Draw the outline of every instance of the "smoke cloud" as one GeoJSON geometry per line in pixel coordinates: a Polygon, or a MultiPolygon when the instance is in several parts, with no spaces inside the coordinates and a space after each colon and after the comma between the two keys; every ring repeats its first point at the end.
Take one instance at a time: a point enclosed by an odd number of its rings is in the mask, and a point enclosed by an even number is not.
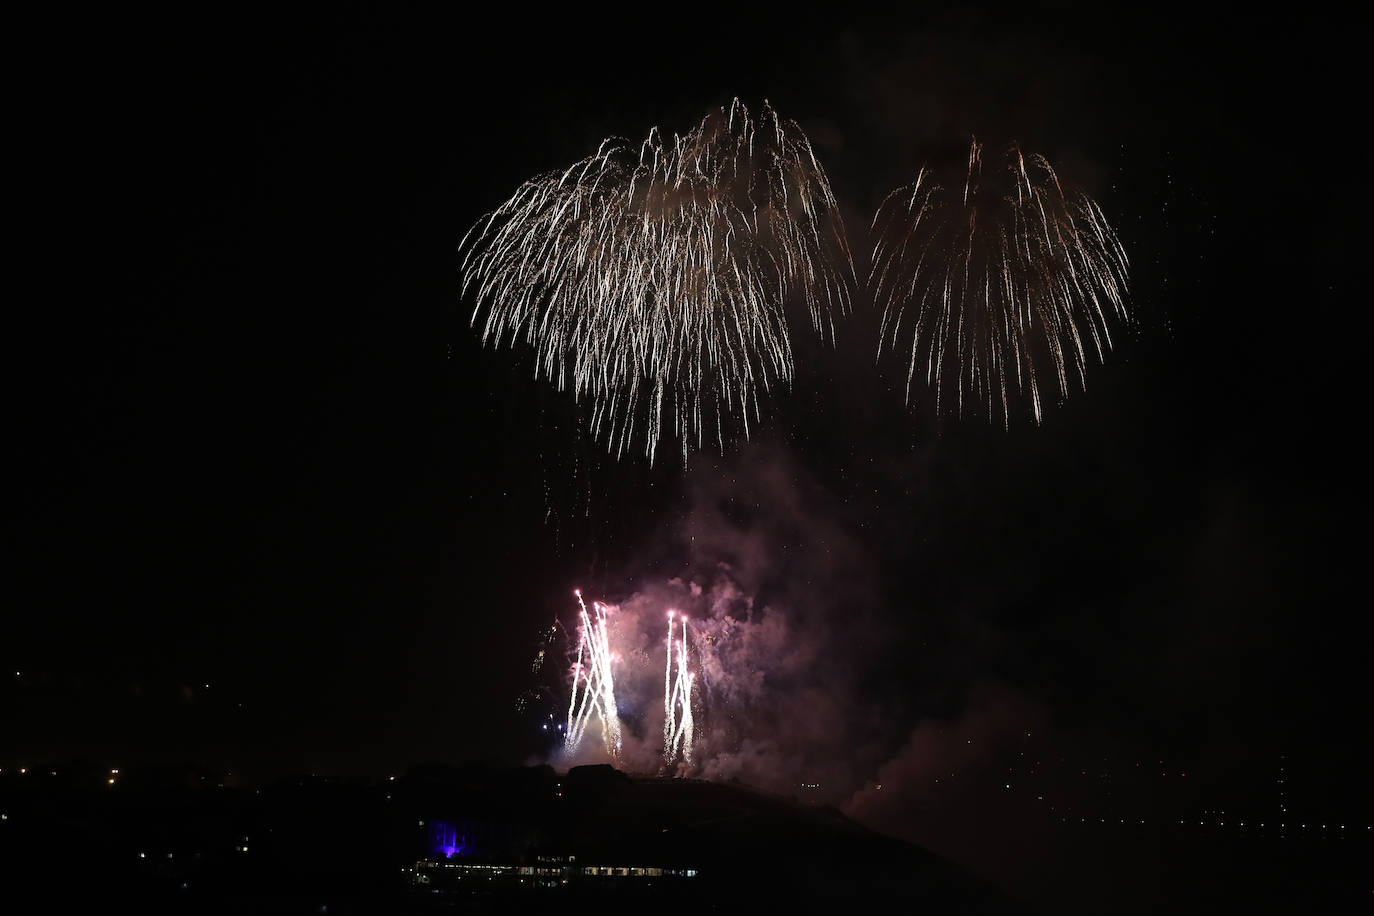
{"type": "MultiPolygon", "coordinates": [[[[895,706],[886,697],[918,661],[882,609],[873,557],[882,553],[861,525],[851,524],[845,507],[785,449],[776,445],[755,442],[738,461],[692,471],[687,512],[659,543],[645,546],[638,586],[628,597],[605,595],[623,743],[618,765],[635,773],[661,773],[743,783],[799,799],[841,806],[859,820],[889,832],[910,833],[905,818],[951,784],[940,773],[968,774],[994,759],[1047,717],[1039,707],[1008,689],[976,689],[962,713],[942,720],[895,706]],[[696,738],[692,765],[662,759],[667,618],[669,610],[689,618],[690,667],[695,673],[696,738]]],[[[557,755],[561,765],[609,762],[595,723],[574,753],[557,755]]]]}
{"type": "MultiPolygon", "coordinates": [[[[624,736],[620,765],[637,772],[663,772],[664,677],[668,610],[688,616],[690,666],[696,673],[696,737],[693,766],[675,760],[671,772],[714,780],[738,780],[764,789],[838,803],[874,771],[888,742],[872,701],[865,702],[865,660],[886,654],[887,629],[878,618],[874,570],[862,540],[845,525],[842,508],[788,452],[774,445],[753,444],[739,462],[693,471],[686,516],[661,544],[648,546],[641,566],[673,572],[667,576],[641,575],[639,588],[627,597],[606,596],[617,698],[624,736]]],[[[575,753],[562,758],[566,765],[607,760],[595,725],[575,753]]]]}

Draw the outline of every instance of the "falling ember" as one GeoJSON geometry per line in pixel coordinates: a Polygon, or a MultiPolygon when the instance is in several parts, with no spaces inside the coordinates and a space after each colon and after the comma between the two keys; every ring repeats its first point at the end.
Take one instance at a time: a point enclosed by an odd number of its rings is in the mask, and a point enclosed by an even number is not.
{"type": "Polygon", "coordinates": [[[619,759],[622,743],[622,736],[615,696],[605,606],[598,602],[593,602],[594,620],[583,601],[580,590],[575,590],[580,609],[580,638],[575,666],[565,736],[565,750],[570,753],[579,746],[591,716],[595,713],[601,724],[602,737],[608,756],[619,759]]]}
{"type": "Polygon", "coordinates": [[[1046,158],[1011,147],[996,166],[984,169],[982,146],[974,140],[963,173],[942,183],[931,169],[923,166],[914,183],[891,192],[873,221],[874,248],[870,283],[876,303],[884,307],[879,348],[908,349],[907,398],[917,371],[934,390],[938,412],[983,413],[1009,424],[1012,397],[1025,396],[1035,421],[1041,421],[1046,387],[1062,398],[1083,385],[1089,353],[1100,361],[1111,346],[1110,323],[1127,320],[1128,256],[1099,206],[1088,195],[1063,185],[1046,158]]]}

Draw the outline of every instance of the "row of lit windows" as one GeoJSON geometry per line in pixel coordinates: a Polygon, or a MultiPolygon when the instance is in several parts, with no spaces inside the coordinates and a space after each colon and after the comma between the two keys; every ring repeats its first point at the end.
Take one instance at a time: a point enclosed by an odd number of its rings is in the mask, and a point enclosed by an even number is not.
{"type": "MultiPolygon", "coordinates": [[[[1080,817],[1076,819],[1076,823],[1121,824],[1136,824],[1137,820],[1129,819],[1087,818],[1080,817]]],[[[1224,827],[1228,825],[1226,821],[1209,821],[1202,820],[1195,822],[1184,820],[1178,820],[1179,825],[1186,826],[1195,823],[1199,826],[1206,826],[1210,825],[1224,827]]],[[[1231,821],[1232,826],[1243,828],[1247,826],[1245,821],[1231,821]]],[[[1250,827],[1266,828],[1266,823],[1262,822],[1256,824],[1252,822],[1250,827]]],[[[1061,822],[1068,823],[1074,823],[1075,819],[1067,817],[1061,817],[1061,822]]],[[[1346,830],[1346,825],[1341,824],[1330,827],[1330,829],[1346,830]]],[[[1309,824],[1303,823],[1296,826],[1303,830],[1309,829],[1309,824]]],[[[1285,823],[1281,823],[1277,825],[1281,829],[1287,829],[1289,825],[1285,823]]],[[[1366,832],[1374,830],[1374,825],[1365,825],[1366,832]]],[[[1328,824],[1320,824],[1319,829],[1328,830],[1328,824]]],[[[1146,824],[1146,820],[1139,820],[1138,824],[1142,825],[1146,824]]],[[[1310,829],[1318,829],[1318,825],[1312,824],[1310,829]]]]}
{"type": "MultiPolygon", "coordinates": [[[[562,873],[562,869],[554,867],[463,864],[448,862],[423,860],[416,864],[418,868],[443,868],[456,871],[460,874],[507,874],[556,876],[562,873]]],[[[696,877],[698,871],[692,868],[678,869],[655,867],[625,867],[585,866],[580,871],[585,876],[635,877],[685,876],[696,877]]]]}

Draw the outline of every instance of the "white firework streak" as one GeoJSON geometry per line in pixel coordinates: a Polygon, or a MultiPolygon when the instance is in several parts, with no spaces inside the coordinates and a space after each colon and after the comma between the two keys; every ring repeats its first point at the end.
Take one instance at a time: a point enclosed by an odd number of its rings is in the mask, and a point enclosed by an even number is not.
{"type": "Polygon", "coordinates": [[[682,616],[682,639],[676,644],[677,670],[676,681],[672,680],[674,652],[673,633],[673,612],[669,611],[668,637],[666,644],[664,754],[665,763],[671,767],[680,753],[684,762],[690,766],[693,762],[692,748],[694,735],[694,722],[692,708],[691,690],[696,674],[689,670],[687,643],[688,622],[686,616],[682,616]]]}
{"type": "Polygon", "coordinates": [[[933,170],[923,167],[914,182],[891,193],[881,206],[871,228],[875,241],[870,283],[876,303],[883,308],[879,347],[910,348],[906,396],[919,372],[935,391],[937,412],[951,408],[957,414],[981,412],[1010,424],[1013,395],[1026,395],[1034,421],[1041,422],[1047,380],[1060,398],[1085,385],[1089,358],[1102,361],[1111,345],[1111,324],[1130,321],[1127,307],[1129,262],[1126,251],[1098,205],[1082,191],[1064,186],[1046,158],[1011,147],[996,168],[984,169],[981,143],[972,141],[962,184],[942,184],[933,170]]]}
{"type": "Polygon", "coordinates": [[[565,751],[572,752],[579,746],[593,711],[601,722],[603,741],[608,754],[615,759],[619,758],[622,745],[622,736],[615,696],[605,606],[594,601],[595,622],[590,616],[579,590],[574,593],[579,601],[581,625],[577,662],[573,671],[573,682],[569,708],[568,727],[565,736],[565,751]],[[587,660],[587,668],[582,667],[584,656],[587,660]],[[578,704],[580,686],[581,700],[578,704]]]}
{"type": "Polygon", "coordinates": [[[684,460],[690,448],[747,435],[766,398],[794,377],[792,338],[785,306],[791,296],[804,301],[813,329],[833,341],[835,316],[849,313],[854,269],[836,200],[825,172],[800,126],[782,119],[766,104],[757,122],[737,99],[684,135],[667,139],[654,128],[640,146],[609,138],[593,156],[526,182],[503,204],[476,224],[461,242],[463,291],[474,300],[473,320],[486,344],[528,347],[534,356],[534,373],[592,403],[591,431],[616,455],[638,446],[652,462],[661,439],[677,437],[684,460]]]}

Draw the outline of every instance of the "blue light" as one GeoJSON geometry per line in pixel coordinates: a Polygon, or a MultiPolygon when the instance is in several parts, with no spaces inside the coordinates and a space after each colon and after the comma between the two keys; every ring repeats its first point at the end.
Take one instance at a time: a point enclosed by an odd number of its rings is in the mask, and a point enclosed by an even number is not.
{"type": "Polygon", "coordinates": [[[465,851],[464,845],[459,843],[459,838],[455,824],[441,821],[431,821],[428,830],[428,848],[430,855],[436,856],[441,855],[446,859],[450,859],[457,855],[461,857],[465,851]]]}

